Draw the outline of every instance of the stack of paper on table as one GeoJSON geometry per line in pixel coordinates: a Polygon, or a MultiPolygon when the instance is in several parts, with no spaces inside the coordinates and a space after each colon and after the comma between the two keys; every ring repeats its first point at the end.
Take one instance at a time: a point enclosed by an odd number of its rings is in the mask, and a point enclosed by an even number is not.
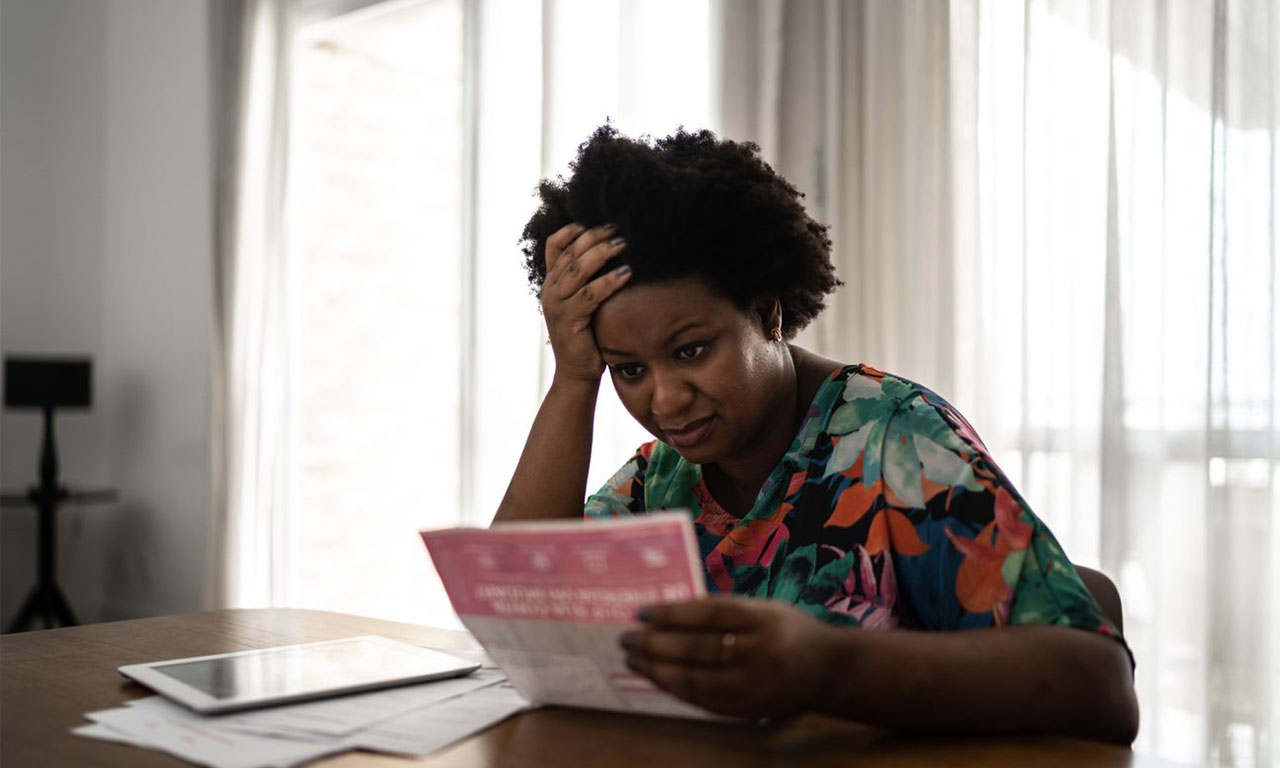
{"type": "MultiPolygon", "coordinates": [[[[425,755],[500,721],[528,706],[528,702],[506,682],[504,674],[490,665],[469,676],[233,714],[202,716],[157,695],[131,701],[124,707],[86,714],[93,723],[72,730],[79,735],[162,750],[197,764],[220,768],[257,768],[261,766],[289,766],[347,750],[360,749],[406,755],[425,755]]],[[[467,653],[450,649],[451,654],[462,656],[467,653]]]]}
{"type": "Polygon", "coordinates": [[[465,626],[507,675],[512,685],[534,704],[554,704],[672,716],[706,718],[710,713],[673,697],[627,667],[619,636],[636,622],[636,611],[647,605],[705,597],[705,579],[689,514],[678,511],[601,521],[545,521],[498,524],[488,529],[453,529],[421,532],[424,542],[454,607],[465,626]]]}
{"type": "Polygon", "coordinates": [[[706,711],[679,700],[627,668],[618,640],[642,606],[706,596],[705,582],[689,515],[681,513],[658,513],[630,519],[593,523],[561,521],[499,525],[487,530],[465,529],[421,532],[459,618],[502,669],[486,666],[472,676],[230,715],[201,716],[158,696],[129,702],[126,707],[87,714],[94,723],[73,730],[80,735],[160,749],[199,764],[221,768],[289,766],[353,748],[422,756],[489,726],[532,704],[557,704],[672,716],[711,717],[706,711]]]}

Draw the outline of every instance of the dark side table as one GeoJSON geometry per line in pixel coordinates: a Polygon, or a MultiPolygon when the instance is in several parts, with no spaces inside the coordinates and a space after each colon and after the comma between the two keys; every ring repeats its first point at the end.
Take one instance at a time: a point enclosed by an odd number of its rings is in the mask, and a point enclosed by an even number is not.
{"type": "Polygon", "coordinates": [[[95,490],[71,491],[62,486],[52,493],[34,485],[25,494],[8,492],[0,494],[0,506],[7,508],[32,506],[37,510],[39,527],[38,532],[38,578],[7,630],[12,633],[22,631],[39,616],[43,621],[45,628],[52,628],[58,625],[73,626],[79,624],[56,580],[56,515],[58,507],[66,505],[85,505],[117,502],[118,496],[114,490],[95,490]]]}

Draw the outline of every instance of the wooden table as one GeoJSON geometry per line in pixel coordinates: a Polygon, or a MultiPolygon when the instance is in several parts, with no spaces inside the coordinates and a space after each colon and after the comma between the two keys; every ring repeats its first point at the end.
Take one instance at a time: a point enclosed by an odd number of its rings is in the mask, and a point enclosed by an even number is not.
{"type": "MultiPolygon", "coordinates": [[[[825,718],[805,717],[784,726],[760,729],[547,707],[524,713],[429,757],[413,760],[356,751],[312,764],[327,766],[511,766],[515,768],[675,766],[910,766],[944,764],[954,766],[1091,766],[1153,768],[1170,764],[1111,746],[1060,738],[928,738],[897,736],[825,718]]],[[[119,706],[123,702],[152,692],[121,677],[115,669],[122,664],[372,634],[443,648],[476,647],[468,634],[327,612],[284,609],[222,611],[118,622],[0,636],[0,764],[7,768],[34,766],[175,766],[190,765],[164,753],[75,736],[68,730],[85,722],[82,713],[119,706]]]]}

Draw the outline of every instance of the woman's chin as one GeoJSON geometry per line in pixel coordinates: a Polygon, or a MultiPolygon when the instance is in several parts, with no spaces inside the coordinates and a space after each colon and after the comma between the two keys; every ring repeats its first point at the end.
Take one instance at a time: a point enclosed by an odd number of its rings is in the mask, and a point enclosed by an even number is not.
{"type": "Polygon", "coordinates": [[[662,438],[664,442],[688,462],[701,465],[714,463],[719,456],[719,452],[709,441],[690,446],[682,446],[672,441],[668,438],[662,438]]]}
{"type": "Polygon", "coordinates": [[[702,464],[713,462],[718,454],[716,437],[718,432],[717,418],[711,418],[700,428],[693,431],[675,435],[669,434],[664,434],[659,438],[670,447],[677,451],[688,462],[702,464]]]}

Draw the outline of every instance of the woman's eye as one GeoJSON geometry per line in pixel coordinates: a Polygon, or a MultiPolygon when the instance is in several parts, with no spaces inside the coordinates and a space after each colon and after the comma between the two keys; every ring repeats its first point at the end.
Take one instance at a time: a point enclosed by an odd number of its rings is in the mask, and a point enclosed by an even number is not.
{"type": "Polygon", "coordinates": [[[624,379],[633,379],[639,376],[642,370],[641,366],[634,364],[622,364],[612,366],[614,373],[624,379]]]}
{"type": "Polygon", "coordinates": [[[680,361],[689,361],[697,358],[703,353],[708,345],[699,343],[687,345],[679,348],[675,351],[675,358],[680,361]]]}

